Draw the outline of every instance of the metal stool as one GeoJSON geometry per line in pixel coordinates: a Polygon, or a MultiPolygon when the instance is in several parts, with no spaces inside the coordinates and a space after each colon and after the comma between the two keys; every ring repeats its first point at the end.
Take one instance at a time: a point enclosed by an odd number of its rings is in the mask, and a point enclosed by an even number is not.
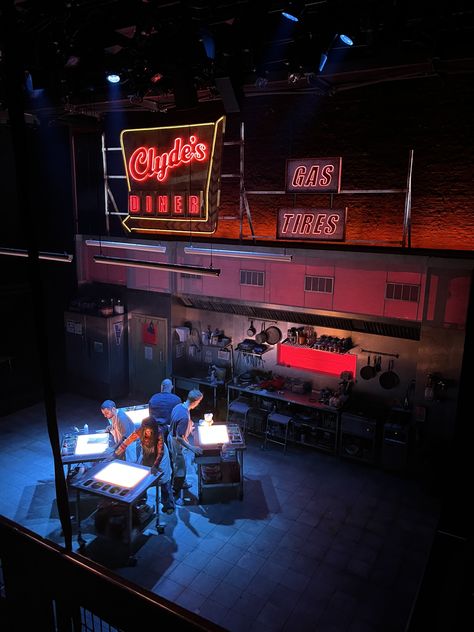
{"type": "Polygon", "coordinates": [[[227,416],[227,420],[237,424],[241,427],[243,433],[246,433],[247,416],[251,408],[250,404],[246,401],[240,400],[237,399],[230,403],[227,416]]]}
{"type": "Polygon", "coordinates": [[[275,412],[268,414],[265,433],[264,448],[265,450],[267,442],[271,442],[279,444],[284,446],[284,453],[286,453],[287,445],[289,424],[292,419],[290,416],[282,414],[275,412]],[[284,432],[282,438],[270,438],[271,434],[270,429],[271,424],[276,424],[282,427],[281,430],[284,426],[284,432]]]}

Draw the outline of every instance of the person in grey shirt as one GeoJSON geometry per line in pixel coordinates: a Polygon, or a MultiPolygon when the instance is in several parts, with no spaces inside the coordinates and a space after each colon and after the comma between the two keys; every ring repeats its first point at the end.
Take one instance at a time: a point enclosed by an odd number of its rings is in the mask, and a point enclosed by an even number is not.
{"type": "MultiPolygon", "coordinates": [[[[117,408],[115,402],[111,400],[105,400],[101,405],[101,411],[105,418],[108,420],[109,424],[105,431],[110,433],[114,440],[116,447],[126,438],[135,432],[135,427],[132,421],[128,416],[125,411],[117,408]]],[[[137,450],[137,443],[135,442],[126,448],[123,458],[122,459],[128,462],[136,462],[138,457],[137,450]]]]}

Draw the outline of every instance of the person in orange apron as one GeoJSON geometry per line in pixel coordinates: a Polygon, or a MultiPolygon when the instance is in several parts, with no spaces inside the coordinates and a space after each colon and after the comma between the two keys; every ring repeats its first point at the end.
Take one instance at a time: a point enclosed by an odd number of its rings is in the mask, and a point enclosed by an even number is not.
{"type": "MultiPolygon", "coordinates": [[[[159,424],[152,417],[146,417],[142,422],[139,428],[134,431],[115,451],[115,456],[119,457],[133,442],[139,440],[141,445],[141,457],[139,461],[141,464],[151,468],[151,472],[153,475],[160,473],[161,477],[156,481],[161,493],[162,511],[169,514],[173,513],[175,506],[171,485],[172,470],[168,448],[164,440],[163,432],[159,424]]],[[[146,492],[143,499],[146,501],[146,492]]]]}

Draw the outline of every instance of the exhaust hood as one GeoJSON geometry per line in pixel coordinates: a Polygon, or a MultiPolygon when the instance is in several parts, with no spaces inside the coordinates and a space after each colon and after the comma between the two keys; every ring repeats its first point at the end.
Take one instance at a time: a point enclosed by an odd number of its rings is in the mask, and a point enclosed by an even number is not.
{"type": "Polygon", "coordinates": [[[204,297],[193,295],[178,295],[178,299],[185,307],[228,314],[233,314],[260,319],[264,321],[278,321],[357,332],[411,340],[420,340],[420,324],[412,322],[391,322],[371,321],[357,318],[334,316],[301,311],[301,308],[290,308],[286,306],[281,308],[269,307],[240,303],[216,298],[204,297]]]}

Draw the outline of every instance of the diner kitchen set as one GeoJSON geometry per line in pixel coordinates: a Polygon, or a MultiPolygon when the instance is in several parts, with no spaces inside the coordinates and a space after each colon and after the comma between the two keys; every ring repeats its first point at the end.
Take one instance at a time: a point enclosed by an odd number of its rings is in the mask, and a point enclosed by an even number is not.
{"type": "MultiPolygon", "coordinates": [[[[267,250],[268,259],[239,260],[239,252],[219,260],[220,277],[196,276],[158,270],[137,270],[123,267],[95,265],[93,257],[100,251],[121,246],[116,240],[103,240],[99,246],[82,236],[76,241],[81,261],[81,291],[64,315],[71,388],[99,398],[110,397],[125,406],[148,401],[165,377],[173,378],[176,393],[184,399],[188,391],[196,387],[206,395],[195,417],[199,420],[205,411],[214,413],[214,423],[238,424],[244,437],[254,436],[263,448],[280,450],[290,458],[293,444],[367,464],[406,473],[423,468],[427,453],[445,449],[450,440],[457,403],[457,389],[463,354],[465,319],[470,277],[462,265],[444,268],[435,260],[409,256],[334,252],[315,253],[310,250],[286,250],[292,261],[271,261],[277,250],[267,250]]],[[[162,262],[187,260],[182,244],[168,242],[165,252],[153,258],[162,262]]],[[[205,265],[205,255],[193,256],[193,264],[205,265]]]]}

